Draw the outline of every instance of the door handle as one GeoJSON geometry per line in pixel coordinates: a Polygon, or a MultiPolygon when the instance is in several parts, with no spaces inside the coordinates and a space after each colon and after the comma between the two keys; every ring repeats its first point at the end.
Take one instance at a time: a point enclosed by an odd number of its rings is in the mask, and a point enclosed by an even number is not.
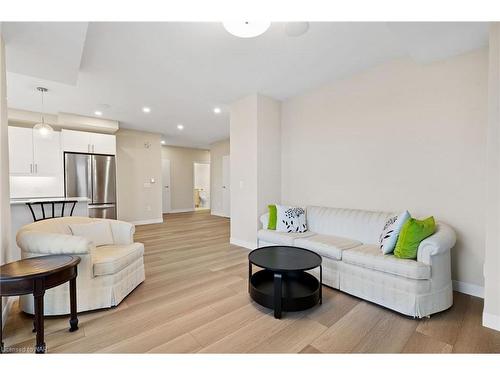
{"type": "Polygon", "coordinates": [[[169,186],[165,186],[165,188],[169,188],[169,186]]]}

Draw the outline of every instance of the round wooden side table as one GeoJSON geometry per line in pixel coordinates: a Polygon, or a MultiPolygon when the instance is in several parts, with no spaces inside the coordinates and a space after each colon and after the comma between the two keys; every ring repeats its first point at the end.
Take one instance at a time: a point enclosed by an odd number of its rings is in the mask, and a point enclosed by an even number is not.
{"type": "MultiPolygon", "coordinates": [[[[36,342],[35,353],[44,353],[46,348],[44,340],[44,295],[46,290],[57,286],[69,281],[70,297],[70,331],[76,331],[78,327],[76,292],[77,266],[80,262],[80,257],[69,255],[50,255],[23,259],[18,261],[5,264],[0,267],[0,311],[1,309],[1,296],[15,296],[29,294],[33,294],[34,298],[34,331],[36,331],[36,342]]],[[[0,352],[4,352],[4,347],[1,330],[2,322],[0,313],[0,352]]]]}

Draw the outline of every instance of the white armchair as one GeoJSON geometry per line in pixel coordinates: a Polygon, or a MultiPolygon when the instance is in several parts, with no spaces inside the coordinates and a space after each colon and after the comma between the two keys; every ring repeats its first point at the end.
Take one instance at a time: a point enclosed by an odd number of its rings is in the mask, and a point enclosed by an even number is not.
{"type": "MultiPolygon", "coordinates": [[[[144,250],[144,244],[133,242],[134,226],[123,221],[82,217],[63,217],[40,221],[24,226],[18,231],[16,239],[21,251],[21,258],[27,258],[55,254],[72,254],[77,255],[81,258],[81,262],[78,266],[77,289],[77,308],[78,312],[116,306],[145,279],[143,258],[144,250]],[[103,221],[109,223],[114,243],[96,247],[92,242],[85,238],[72,235],[69,225],[90,223],[96,221],[103,221]]],[[[44,315],[60,315],[69,313],[69,287],[64,284],[55,288],[47,290],[44,299],[44,315]]],[[[28,295],[20,297],[20,305],[22,310],[33,315],[33,297],[28,295]]]]}

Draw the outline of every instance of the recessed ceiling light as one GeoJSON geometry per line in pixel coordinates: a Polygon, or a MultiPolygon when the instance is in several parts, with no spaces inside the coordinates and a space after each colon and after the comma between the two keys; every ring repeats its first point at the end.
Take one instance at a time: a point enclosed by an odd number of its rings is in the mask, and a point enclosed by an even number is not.
{"type": "Polygon", "coordinates": [[[219,114],[221,113],[221,109],[219,107],[215,107],[213,110],[213,111],[215,114],[219,114]]]}
{"type": "Polygon", "coordinates": [[[151,108],[149,107],[143,107],[142,110],[144,113],[149,113],[151,112],[151,108]]]}
{"type": "Polygon", "coordinates": [[[97,110],[93,113],[97,116],[102,116],[103,115],[102,111],[97,110]]]}
{"type": "Polygon", "coordinates": [[[309,23],[307,22],[289,22],[284,25],[285,32],[288,36],[295,37],[301,36],[307,32],[309,28],[309,23]]]}
{"type": "Polygon", "coordinates": [[[264,33],[270,26],[271,22],[259,22],[244,21],[240,22],[223,22],[223,26],[229,33],[238,37],[245,38],[250,38],[255,37],[264,33]]]}
{"type": "Polygon", "coordinates": [[[178,130],[183,130],[184,128],[184,126],[182,124],[178,124],[177,127],[178,130]]]}
{"type": "Polygon", "coordinates": [[[161,144],[164,145],[166,144],[166,141],[165,140],[161,140],[161,144]]]}

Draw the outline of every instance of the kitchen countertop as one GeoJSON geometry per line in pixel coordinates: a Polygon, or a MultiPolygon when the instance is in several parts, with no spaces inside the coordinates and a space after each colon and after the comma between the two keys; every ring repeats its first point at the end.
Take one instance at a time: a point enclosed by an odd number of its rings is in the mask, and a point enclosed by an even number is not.
{"type": "Polygon", "coordinates": [[[11,199],[10,202],[11,205],[17,205],[29,203],[45,202],[58,201],[70,201],[75,200],[78,202],[87,202],[91,200],[87,197],[52,197],[50,198],[21,198],[11,199]]]}

